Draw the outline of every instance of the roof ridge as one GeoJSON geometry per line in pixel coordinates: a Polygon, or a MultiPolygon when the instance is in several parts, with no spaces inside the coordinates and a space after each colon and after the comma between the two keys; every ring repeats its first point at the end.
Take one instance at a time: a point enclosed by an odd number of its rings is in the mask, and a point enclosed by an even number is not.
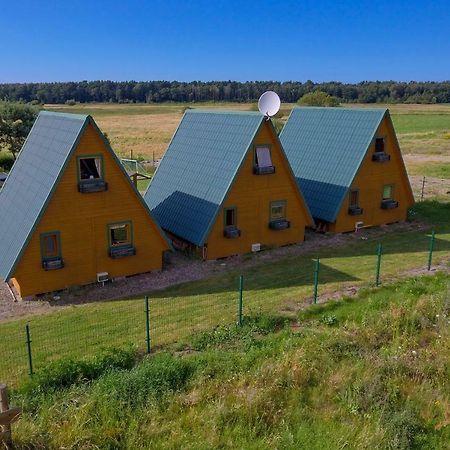
{"type": "Polygon", "coordinates": [[[57,111],[41,110],[38,115],[48,116],[52,116],[79,120],[85,120],[90,117],[92,116],[88,114],[70,113],[57,111]]]}
{"type": "Polygon", "coordinates": [[[262,117],[264,116],[258,111],[251,111],[243,110],[241,111],[237,110],[215,109],[214,109],[213,109],[191,108],[193,109],[186,109],[185,113],[200,113],[221,114],[231,114],[235,115],[239,114],[246,115],[259,115],[262,117]]]}

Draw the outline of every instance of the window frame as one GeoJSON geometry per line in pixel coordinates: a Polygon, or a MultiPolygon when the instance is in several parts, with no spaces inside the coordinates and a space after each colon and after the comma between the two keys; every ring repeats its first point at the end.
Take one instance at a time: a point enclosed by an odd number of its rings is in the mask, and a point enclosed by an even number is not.
{"type": "Polygon", "coordinates": [[[99,153],[101,154],[93,154],[81,155],[77,156],[77,178],[79,183],[87,183],[95,181],[103,181],[104,183],[104,159],[103,154],[99,153]],[[100,178],[88,179],[81,179],[81,172],[80,161],[83,159],[93,159],[91,158],[97,159],[98,157],[101,161],[101,176],[100,178]]]}
{"type": "Polygon", "coordinates": [[[271,222],[279,220],[287,220],[287,200],[274,200],[276,201],[271,201],[269,205],[269,222],[271,222]],[[272,215],[272,208],[277,206],[281,204],[284,208],[284,217],[280,218],[273,218],[272,215]]]}
{"type": "Polygon", "coordinates": [[[383,185],[382,194],[382,201],[394,200],[394,184],[385,184],[383,185]],[[390,192],[391,196],[389,198],[385,198],[384,195],[384,191],[386,187],[390,187],[390,192]]]}
{"type": "Polygon", "coordinates": [[[359,208],[360,206],[360,189],[350,189],[349,196],[349,208],[359,208]],[[355,204],[352,203],[352,194],[355,193],[357,194],[357,203],[355,204]]]}
{"type": "Polygon", "coordinates": [[[237,212],[238,209],[237,206],[231,206],[229,207],[224,207],[223,210],[223,223],[224,229],[235,227],[237,228],[238,219],[237,212]],[[227,225],[226,222],[226,214],[228,210],[233,210],[234,212],[234,225],[227,225]]]}
{"type": "Polygon", "coordinates": [[[40,233],[40,246],[41,260],[42,262],[46,261],[50,261],[60,259],[62,259],[62,254],[61,243],[60,232],[58,231],[52,231],[48,232],[40,233]],[[45,247],[44,242],[45,238],[49,236],[53,236],[54,235],[56,236],[57,254],[53,256],[44,256],[44,251],[45,247]]]}
{"type": "Polygon", "coordinates": [[[253,161],[254,166],[258,167],[259,168],[257,157],[257,149],[261,147],[266,147],[267,149],[268,147],[271,165],[272,166],[263,166],[266,167],[274,167],[272,155],[272,145],[270,144],[254,144],[253,161]]]}
{"type": "Polygon", "coordinates": [[[109,223],[107,224],[106,229],[107,227],[108,248],[109,250],[124,247],[133,247],[133,242],[134,238],[133,233],[133,224],[131,220],[123,220],[125,221],[120,221],[109,223]],[[112,227],[122,226],[120,225],[128,225],[129,227],[129,239],[127,243],[126,243],[115,245],[112,244],[112,238],[111,233],[112,227]]]}

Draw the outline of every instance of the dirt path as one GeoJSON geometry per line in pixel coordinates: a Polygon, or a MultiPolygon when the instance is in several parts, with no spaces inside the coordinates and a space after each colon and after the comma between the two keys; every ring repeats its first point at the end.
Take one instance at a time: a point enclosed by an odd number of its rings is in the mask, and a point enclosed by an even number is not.
{"type": "Polygon", "coordinates": [[[318,249],[326,247],[332,248],[341,247],[363,240],[372,239],[384,235],[401,231],[415,231],[428,229],[430,225],[419,223],[409,223],[405,222],[361,231],[357,233],[323,235],[308,231],[306,241],[300,244],[278,248],[251,255],[242,255],[221,260],[203,262],[197,259],[190,258],[178,253],[170,254],[167,268],[163,271],[143,274],[123,279],[107,284],[103,287],[97,284],[73,288],[59,292],[53,296],[47,295],[34,300],[24,300],[14,301],[5,283],[0,282],[0,322],[36,314],[46,313],[75,305],[101,301],[115,300],[149,293],[182,283],[209,278],[217,274],[222,274],[239,269],[243,270],[259,265],[281,260],[290,257],[311,253],[318,249]]]}

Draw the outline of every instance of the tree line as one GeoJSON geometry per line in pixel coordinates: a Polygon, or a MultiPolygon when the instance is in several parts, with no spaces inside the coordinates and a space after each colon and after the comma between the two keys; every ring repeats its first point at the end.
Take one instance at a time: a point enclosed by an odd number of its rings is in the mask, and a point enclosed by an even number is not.
{"type": "Polygon", "coordinates": [[[82,81],[78,82],[28,83],[16,83],[0,84],[0,100],[40,103],[102,102],[125,103],[144,102],[149,103],[172,102],[203,102],[207,101],[218,102],[248,102],[257,100],[265,90],[275,90],[283,102],[297,102],[303,95],[320,90],[336,98],[341,102],[378,103],[450,103],[450,81],[438,82],[424,82],[366,81],[355,84],[336,82],[315,83],[311,81],[301,82],[288,81],[284,82],[267,81],[237,82],[233,81],[191,82],[163,81],[127,81],[123,82],[107,81],[82,81]]]}

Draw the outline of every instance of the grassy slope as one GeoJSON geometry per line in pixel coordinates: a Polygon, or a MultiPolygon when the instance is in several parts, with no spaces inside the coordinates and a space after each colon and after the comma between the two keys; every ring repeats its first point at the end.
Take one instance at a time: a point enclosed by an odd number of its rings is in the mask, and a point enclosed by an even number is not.
{"type": "MultiPolygon", "coordinates": [[[[320,286],[319,293],[326,293],[346,287],[365,286],[373,284],[375,268],[375,251],[378,240],[384,243],[384,255],[382,265],[382,280],[386,281],[399,276],[407,270],[426,267],[429,239],[429,232],[417,231],[410,231],[382,234],[376,229],[367,232],[368,240],[355,240],[343,247],[331,248],[326,246],[311,253],[262,263],[243,271],[245,279],[244,310],[246,314],[283,312],[288,315],[297,310],[312,294],[314,258],[318,255],[321,259],[320,286]]],[[[41,370],[49,360],[57,358],[63,354],[77,357],[94,354],[103,346],[133,343],[143,348],[145,344],[145,322],[143,297],[76,306],[53,313],[30,318],[34,364],[37,371],[41,370]]],[[[184,284],[151,294],[151,324],[153,345],[159,346],[174,342],[197,330],[210,328],[215,325],[232,323],[236,318],[238,270],[230,270],[201,281],[184,284]]],[[[0,351],[2,342],[7,344],[0,362],[0,379],[12,383],[27,376],[27,361],[24,332],[25,320],[19,320],[0,324],[0,351]]],[[[450,246],[450,226],[448,222],[450,204],[430,203],[419,204],[415,213],[421,217],[427,217],[435,226],[438,233],[435,250],[434,262],[448,261],[450,246]]]]}
{"type": "MultiPolygon", "coordinates": [[[[176,449],[244,448],[249,449],[297,448],[318,449],[445,449],[450,439],[450,389],[449,276],[442,273],[403,281],[387,288],[363,291],[357,297],[310,308],[300,315],[298,329],[267,318],[256,320],[247,319],[242,330],[232,325],[189,338],[177,351],[153,355],[132,369],[112,370],[89,383],[77,382],[70,387],[52,391],[50,381],[57,387],[73,370],[69,364],[45,376],[13,397],[13,402],[23,402],[26,414],[14,429],[18,448],[82,448],[139,449],[149,448],[176,449]]],[[[123,366],[129,365],[125,354],[123,366]]]]}

